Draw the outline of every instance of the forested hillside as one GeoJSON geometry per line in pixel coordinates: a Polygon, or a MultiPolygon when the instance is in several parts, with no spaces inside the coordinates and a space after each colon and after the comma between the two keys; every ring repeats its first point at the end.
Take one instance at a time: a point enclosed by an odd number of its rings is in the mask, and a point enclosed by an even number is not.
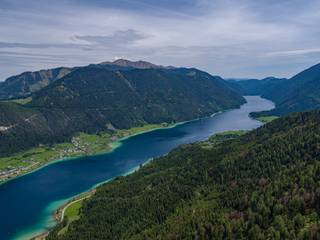
{"type": "Polygon", "coordinates": [[[276,109],[271,111],[270,114],[283,115],[292,112],[307,111],[320,108],[320,64],[318,64],[296,75],[285,83],[280,83],[273,91],[264,93],[263,96],[276,102],[276,109]]]}
{"type": "Polygon", "coordinates": [[[269,78],[261,80],[232,81],[228,83],[234,88],[237,89],[239,93],[246,95],[260,95],[265,98],[272,100],[276,103],[276,108],[270,111],[254,114],[254,116],[273,115],[281,116],[292,112],[307,111],[320,108],[320,64],[317,65],[305,70],[288,80],[284,79],[269,78]]]}
{"type": "Polygon", "coordinates": [[[260,128],[233,140],[217,141],[213,138],[206,142],[181,146],[167,155],[154,160],[136,172],[126,177],[119,177],[113,181],[98,188],[96,194],[85,202],[80,212],[80,219],[72,223],[66,233],[59,232],[64,223],[57,226],[49,236],[47,240],[115,239],[281,239],[320,239],[320,132],[320,111],[304,113],[298,113],[274,121],[260,128]]]}
{"type": "MultiPolygon", "coordinates": [[[[35,109],[25,107],[19,104],[14,103],[0,102],[0,156],[5,155],[16,152],[16,151],[28,148],[35,145],[48,142],[53,142],[60,139],[55,139],[51,131],[46,118],[40,112],[35,109]]],[[[57,125],[61,123],[62,122],[57,122],[57,125]]],[[[62,141],[63,135],[61,139],[62,141]]]]}
{"type": "Polygon", "coordinates": [[[218,111],[238,107],[245,102],[244,98],[227,86],[223,80],[196,69],[170,68],[147,68],[143,69],[129,68],[118,70],[123,66],[117,66],[110,70],[110,64],[105,68],[103,64],[79,68],[75,69],[64,77],[56,80],[44,88],[32,94],[32,100],[24,105],[5,102],[1,103],[2,112],[0,116],[0,155],[7,155],[36,145],[70,140],[73,135],[78,132],[96,133],[103,130],[123,129],[155,123],[172,123],[207,116],[218,111]]]}
{"type": "Polygon", "coordinates": [[[278,88],[278,85],[283,83],[284,85],[287,81],[288,80],[283,78],[283,79],[271,77],[270,77],[259,80],[259,79],[238,80],[229,80],[228,82],[232,88],[236,89],[237,91],[243,95],[258,95],[266,97],[267,96],[278,88]]]}
{"type": "MultiPolygon", "coordinates": [[[[6,99],[10,99],[25,98],[42,89],[57,80],[65,76],[71,72],[82,67],[65,68],[67,67],[60,67],[56,68],[43,70],[31,72],[31,71],[24,72],[18,75],[13,76],[9,77],[2,82],[0,82],[0,99],[4,100],[6,99]]],[[[104,62],[97,64],[91,64],[87,67],[98,67],[110,70],[121,70],[144,69],[173,69],[173,67],[166,67],[158,65],[143,61],[131,61],[123,59],[119,59],[112,62],[104,62]]]]}
{"type": "Polygon", "coordinates": [[[208,74],[195,69],[176,69],[172,70],[158,69],[135,69],[128,71],[111,71],[103,68],[93,67],[88,67],[78,70],[35,94],[32,101],[29,105],[36,108],[57,109],[62,110],[66,114],[73,115],[75,111],[85,113],[93,119],[97,118],[101,122],[95,123],[101,126],[109,123],[118,128],[127,128],[135,125],[139,125],[148,123],[169,122],[174,122],[208,115],[219,110],[238,106],[245,101],[231,89],[224,85],[223,80],[217,79],[208,74]]]}
{"type": "Polygon", "coordinates": [[[29,96],[33,93],[45,87],[56,80],[63,77],[73,70],[69,68],[60,67],[60,68],[51,69],[32,72],[25,72],[18,75],[7,78],[6,80],[0,83],[0,99],[4,99],[23,98],[29,96]]]}

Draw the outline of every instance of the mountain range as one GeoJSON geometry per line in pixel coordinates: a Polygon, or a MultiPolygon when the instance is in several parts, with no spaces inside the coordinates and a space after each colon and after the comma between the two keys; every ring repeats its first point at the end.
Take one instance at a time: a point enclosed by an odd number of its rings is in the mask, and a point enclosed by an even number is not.
{"type": "MultiPolygon", "coordinates": [[[[8,99],[25,98],[38,91],[45,87],[56,80],[63,77],[69,73],[81,67],[75,67],[71,68],[63,67],[57,68],[37,71],[33,72],[28,71],[15,76],[11,76],[2,82],[0,82],[0,99],[8,99]]],[[[92,64],[88,66],[93,67],[97,67],[99,66],[111,70],[119,70],[142,69],[172,69],[175,67],[168,66],[168,67],[157,65],[144,61],[131,61],[124,59],[119,59],[112,62],[104,62],[97,64],[92,64]]]]}
{"type": "Polygon", "coordinates": [[[317,64],[301,72],[289,79],[268,78],[261,80],[230,81],[230,86],[237,90],[240,93],[246,95],[260,95],[275,102],[276,108],[270,111],[254,114],[255,116],[270,115],[275,115],[279,116],[294,112],[307,111],[320,108],[320,64],[317,64]]]}
{"type": "Polygon", "coordinates": [[[320,63],[288,79],[270,78],[226,81],[194,68],[165,67],[142,61],[134,62],[122,59],[116,61],[71,68],[60,68],[23,73],[9,78],[0,85],[0,145],[0,156],[7,156],[38,145],[69,141],[78,132],[94,133],[124,129],[154,123],[172,123],[204,117],[216,112],[238,107],[246,102],[242,95],[260,95],[275,102],[276,108],[268,112],[252,113],[253,116],[277,115],[282,117],[246,134],[228,133],[213,136],[206,141],[180,146],[165,156],[155,159],[129,176],[119,177],[107,184],[100,186],[90,199],[84,201],[78,217],[69,224],[66,218],[51,231],[46,240],[140,239],[320,239],[319,217],[320,205],[319,123],[320,111],[311,111],[320,108],[320,63]]]}
{"type": "MultiPolygon", "coordinates": [[[[28,76],[40,76],[32,81],[25,81],[26,77],[20,77],[16,80],[19,84],[32,87],[38,79],[39,90],[27,95],[30,99],[27,103],[21,104],[10,101],[0,101],[0,155],[8,155],[41,144],[69,141],[73,135],[79,132],[95,133],[115,129],[124,129],[152,123],[172,123],[207,116],[218,111],[238,107],[245,102],[244,98],[230,87],[224,80],[218,77],[214,77],[205,72],[195,69],[164,67],[144,62],[132,62],[125,60],[119,60],[113,63],[95,64],[83,67],[78,67],[71,69],[62,77],[58,74],[54,74],[47,86],[41,84],[48,76],[39,72],[21,74],[28,76]]],[[[58,70],[47,70],[46,72],[61,72],[62,68],[58,70]]]]}
{"type": "Polygon", "coordinates": [[[0,83],[0,98],[4,99],[0,103],[0,155],[5,156],[37,145],[68,141],[78,132],[94,133],[114,129],[123,129],[151,123],[174,122],[183,121],[206,116],[218,111],[238,107],[246,101],[240,95],[260,95],[275,102],[276,108],[270,111],[251,114],[255,117],[273,115],[281,116],[293,112],[313,110],[320,107],[320,64],[314,66],[289,79],[266,78],[262,80],[253,79],[236,81],[232,80],[227,81],[194,68],[179,68],[162,66],[142,61],[133,62],[125,59],[120,59],[113,62],[106,62],[80,67],[68,68],[64,67],[34,72],[27,72],[9,78],[5,81],[0,83]]]}
{"type": "Polygon", "coordinates": [[[46,70],[42,70],[34,72],[25,72],[21,74],[7,78],[6,80],[0,83],[0,99],[8,99],[23,98],[29,96],[33,93],[45,87],[56,80],[63,77],[73,70],[69,68],[62,67],[58,68],[50,69],[46,70]]]}
{"type": "MultiPolygon", "coordinates": [[[[257,79],[231,79],[227,81],[228,86],[242,95],[260,95],[265,98],[272,100],[276,103],[276,109],[266,112],[254,114],[257,116],[268,115],[284,115],[292,112],[305,111],[320,108],[319,94],[320,64],[317,65],[305,70],[289,79],[281,78],[269,77],[261,80],[257,79]]],[[[94,64],[84,67],[67,68],[63,67],[52,69],[33,72],[25,72],[19,75],[10,77],[3,82],[0,82],[0,99],[10,99],[25,98],[35,93],[59,79],[76,70],[86,68],[103,69],[113,71],[129,71],[135,69],[145,70],[149,69],[158,70],[173,70],[177,68],[170,66],[163,66],[154,64],[144,61],[137,61],[135,62],[123,59],[119,59],[112,62],[103,62],[98,64],[94,64]]]]}

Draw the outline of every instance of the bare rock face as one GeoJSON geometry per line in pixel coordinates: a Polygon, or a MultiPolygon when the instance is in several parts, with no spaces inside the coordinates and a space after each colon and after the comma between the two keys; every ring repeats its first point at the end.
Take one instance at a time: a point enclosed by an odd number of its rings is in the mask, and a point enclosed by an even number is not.
{"type": "MultiPolygon", "coordinates": [[[[24,98],[29,96],[47,86],[57,80],[62,78],[71,72],[82,67],[69,68],[63,67],[58,68],[42,70],[33,72],[29,71],[8,78],[4,81],[0,83],[0,100],[9,99],[24,98]]],[[[144,69],[176,69],[171,66],[163,66],[144,61],[132,61],[124,59],[119,59],[112,62],[103,62],[99,64],[91,64],[88,66],[101,67],[110,70],[121,70],[144,69]]]]}
{"type": "Polygon", "coordinates": [[[28,96],[35,92],[40,90],[56,80],[61,78],[65,76],[70,73],[73,69],[62,67],[58,68],[31,72],[25,72],[19,75],[13,76],[8,78],[3,82],[0,83],[0,99],[6,99],[23,98],[28,96]]]}
{"type": "Polygon", "coordinates": [[[175,67],[167,66],[156,65],[149,62],[143,61],[132,61],[124,59],[119,59],[112,62],[104,62],[100,64],[103,65],[111,65],[115,66],[132,68],[141,69],[171,69],[175,67]]]}

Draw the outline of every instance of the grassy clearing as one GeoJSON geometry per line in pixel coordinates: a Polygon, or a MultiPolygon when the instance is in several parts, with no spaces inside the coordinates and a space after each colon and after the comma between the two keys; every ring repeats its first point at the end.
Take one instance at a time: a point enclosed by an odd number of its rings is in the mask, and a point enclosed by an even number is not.
{"type": "Polygon", "coordinates": [[[4,102],[12,102],[17,103],[23,105],[28,103],[32,101],[32,97],[28,97],[26,98],[12,99],[8,100],[4,100],[4,102]]]}
{"type": "Polygon", "coordinates": [[[246,133],[248,131],[242,130],[239,130],[235,131],[227,131],[220,133],[218,133],[210,137],[208,140],[201,143],[201,147],[204,149],[211,149],[213,145],[221,143],[227,140],[233,139],[238,137],[246,133]]]}
{"type": "Polygon", "coordinates": [[[66,225],[59,231],[58,235],[62,235],[63,234],[67,231],[70,224],[74,221],[78,220],[80,216],[80,210],[82,206],[84,201],[92,196],[93,192],[89,192],[82,195],[72,201],[61,209],[64,212],[62,218],[66,221],[66,225]]]}
{"type": "Polygon", "coordinates": [[[274,120],[280,118],[277,116],[264,116],[256,118],[257,120],[263,122],[264,123],[268,123],[274,120]]]}
{"type": "Polygon", "coordinates": [[[131,136],[139,133],[169,126],[168,124],[151,124],[145,126],[122,130],[116,130],[112,132],[103,132],[96,134],[79,133],[73,138],[71,142],[36,147],[26,151],[18,153],[9,157],[0,158],[0,183],[12,178],[26,173],[57,159],[60,159],[70,157],[75,157],[87,155],[94,155],[96,154],[110,151],[113,147],[112,143],[116,142],[120,138],[131,136]]]}
{"type": "Polygon", "coordinates": [[[63,157],[63,152],[67,149],[71,149],[73,145],[70,143],[61,143],[63,144],[58,144],[51,146],[44,146],[33,148],[27,151],[21,152],[9,157],[0,158],[0,173],[3,173],[0,176],[0,181],[5,180],[11,177],[19,175],[27,172],[48,162],[58,158],[63,157]]]}
{"type": "Polygon", "coordinates": [[[75,202],[70,205],[65,211],[65,217],[67,217],[69,221],[73,221],[78,219],[79,217],[80,209],[82,205],[84,199],[82,199],[80,200],[75,202]]]}
{"type": "Polygon", "coordinates": [[[161,124],[150,124],[139,127],[136,127],[128,129],[119,130],[118,133],[118,137],[122,137],[131,136],[140,133],[152,130],[159,128],[163,128],[168,127],[171,125],[167,123],[163,123],[161,124]]]}
{"type": "Polygon", "coordinates": [[[227,131],[215,134],[213,137],[228,136],[240,136],[248,132],[249,131],[243,130],[236,130],[234,131],[227,131]]]}

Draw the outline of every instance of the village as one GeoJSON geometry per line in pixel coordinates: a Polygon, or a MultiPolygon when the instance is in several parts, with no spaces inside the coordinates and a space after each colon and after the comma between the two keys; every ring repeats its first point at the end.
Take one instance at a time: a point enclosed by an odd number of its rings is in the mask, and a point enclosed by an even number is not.
{"type": "MultiPolygon", "coordinates": [[[[45,159],[46,155],[44,157],[41,162],[40,160],[35,158],[34,154],[27,155],[21,162],[24,166],[19,166],[9,165],[2,169],[0,169],[0,184],[18,176],[25,174],[33,170],[54,160],[61,159],[69,157],[73,157],[81,155],[88,154],[90,150],[90,144],[85,142],[81,141],[80,137],[73,137],[70,146],[61,149],[55,146],[50,147],[49,149],[53,154],[49,158],[45,159]]],[[[49,148],[46,146],[41,145],[38,147],[45,148],[49,148]]]]}
{"type": "MultiPolygon", "coordinates": [[[[102,132],[98,134],[94,134],[80,133],[73,137],[70,142],[61,143],[50,145],[39,144],[38,146],[30,150],[8,157],[1,158],[0,165],[0,184],[2,184],[9,180],[31,172],[54,161],[72,157],[86,156],[108,151],[115,147],[111,144],[121,138],[130,136],[155,129],[167,127],[171,124],[164,123],[162,124],[152,124],[124,130],[113,131],[112,133],[108,132],[102,132]]],[[[113,127],[108,126],[109,129],[113,129],[113,127]]]]}

